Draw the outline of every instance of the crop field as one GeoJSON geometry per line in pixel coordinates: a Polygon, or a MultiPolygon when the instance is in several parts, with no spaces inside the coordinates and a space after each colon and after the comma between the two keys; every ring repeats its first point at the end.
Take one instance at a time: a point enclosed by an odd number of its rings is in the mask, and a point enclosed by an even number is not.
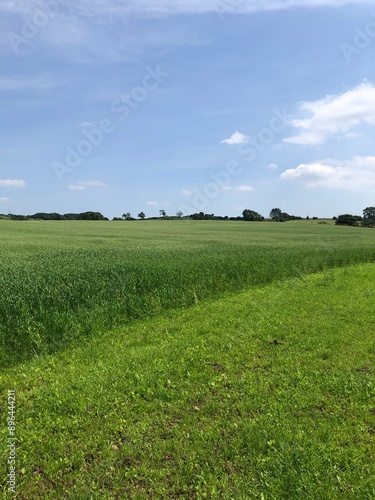
{"type": "Polygon", "coordinates": [[[6,409],[10,390],[15,392],[14,422],[16,441],[15,467],[15,496],[8,492],[9,456],[7,419],[0,427],[0,490],[3,498],[32,499],[265,499],[375,499],[375,284],[375,230],[314,222],[262,223],[162,220],[125,222],[1,222],[0,301],[0,404],[6,409]]]}
{"type": "Polygon", "coordinates": [[[165,310],[189,306],[203,299],[227,291],[232,291],[323,270],[327,268],[375,260],[375,236],[373,231],[359,228],[338,227],[311,222],[282,224],[193,221],[92,222],[42,222],[13,223],[1,220],[0,263],[0,361],[2,365],[45,352],[53,352],[74,339],[119,326],[130,320],[147,317],[165,310]]]}

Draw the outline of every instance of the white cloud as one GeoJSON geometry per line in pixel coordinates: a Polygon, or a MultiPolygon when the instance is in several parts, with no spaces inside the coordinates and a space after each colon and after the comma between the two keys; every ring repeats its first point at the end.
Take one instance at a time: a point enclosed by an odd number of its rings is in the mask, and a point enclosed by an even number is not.
{"type": "Polygon", "coordinates": [[[337,7],[350,4],[372,4],[374,0],[135,0],[78,0],[66,2],[39,0],[0,0],[0,23],[5,36],[0,37],[0,51],[27,53],[36,50],[42,45],[50,46],[54,52],[78,63],[108,64],[108,62],[133,61],[148,47],[167,46],[196,46],[207,45],[207,39],[191,31],[177,29],[172,23],[162,31],[152,28],[137,34],[132,28],[133,16],[158,19],[176,15],[216,13],[221,20],[225,14],[240,14],[282,10],[298,7],[311,7],[328,6],[337,7]],[[18,41],[25,23],[35,32],[35,36],[18,41]],[[113,27],[117,33],[117,22],[124,23],[122,35],[114,37],[113,27]],[[48,20],[43,26],[38,25],[38,13],[48,20]]]}
{"type": "Polygon", "coordinates": [[[158,202],[154,201],[149,201],[145,204],[152,206],[158,206],[159,204],[158,202]]]}
{"type": "Polygon", "coordinates": [[[249,137],[237,131],[235,132],[234,132],[230,138],[226,139],[221,141],[221,143],[225,143],[231,145],[240,144],[244,144],[248,143],[249,137]]]}
{"type": "Polygon", "coordinates": [[[370,188],[375,188],[375,157],[371,156],[363,157],[357,156],[350,160],[342,161],[335,159],[331,159],[323,160],[308,164],[300,164],[297,168],[287,170],[281,174],[280,178],[286,180],[299,181],[305,186],[310,188],[323,187],[343,189],[347,189],[366,190],[370,188]]]}
{"type": "Polygon", "coordinates": [[[6,203],[10,201],[10,198],[5,197],[1,197],[0,199],[0,203],[6,203]]]}
{"type": "Polygon", "coordinates": [[[254,191],[254,188],[250,186],[246,186],[242,185],[238,187],[237,186],[236,191],[247,192],[254,191]]]}
{"type": "Polygon", "coordinates": [[[361,137],[361,134],[353,132],[349,132],[345,134],[345,138],[350,139],[352,139],[356,138],[361,137]]]}
{"type": "Polygon", "coordinates": [[[37,91],[45,91],[58,86],[67,84],[65,82],[56,80],[46,75],[42,75],[39,77],[34,77],[26,76],[14,78],[4,77],[0,77],[0,91],[18,91],[22,90],[37,91]]]}
{"type": "Polygon", "coordinates": [[[298,118],[291,121],[291,125],[300,130],[298,134],[283,140],[286,142],[303,145],[312,145],[321,144],[333,137],[351,137],[349,130],[362,123],[375,124],[375,86],[368,82],[364,82],[355,88],[340,95],[328,96],[321,100],[309,102],[303,102],[300,107],[301,114],[305,116],[306,112],[312,116],[308,117],[298,118]]]}
{"type": "Polygon", "coordinates": [[[190,196],[194,193],[190,190],[186,189],[183,189],[181,193],[186,196],[190,196]]]}
{"type": "MultiPolygon", "coordinates": [[[[128,14],[134,12],[148,16],[164,14],[169,15],[180,13],[195,13],[218,12],[238,13],[255,12],[265,10],[279,10],[298,7],[341,6],[351,4],[372,4],[372,0],[203,0],[136,0],[83,0],[76,0],[70,7],[80,14],[93,17],[99,14],[106,16],[116,16],[128,14]]],[[[43,8],[44,4],[41,0],[3,0],[0,7],[0,11],[21,14],[30,14],[39,8],[43,8]]]]}
{"type": "Polygon", "coordinates": [[[57,54],[77,63],[105,64],[109,62],[136,61],[140,54],[149,47],[164,46],[196,46],[207,45],[206,37],[187,30],[179,30],[173,23],[161,31],[155,26],[141,32],[134,31],[131,26],[134,14],[144,17],[166,17],[175,13],[169,10],[160,9],[157,3],[134,5],[133,0],[80,0],[63,2],[67,5],[59,5],[59,0],[20,0],[12,1],[0,0],[0,30],[5,33],[0,39],[0,52],[23,54],[30,54],[46,44],[57,54]],[[24,26],[28,26],[28,32],[35,33],[31,36],[22,36],[25,30],[24,26]],[[117,22],[123,23],[122,31],[118,32],[117,22]],[[41,27],[39,14],[46,20],[41,27]]]}
{"type": "Polygon", "coordinates": [[[24,180],[19,180],[13,179],[15,180],[9,179],[3,179],[5,180],[0,180],[0,187],[10,187],[21,188],[26,186],[26,184],[24,180]]]}
{"type": "Polygon", "coordinates": [[[86,181],[79,181],[68,186],[69,189],[74,190],[85,191],[89,189],[98,189],[105,190],[108,186],[108,184],[99,181],[93,180],[88,180],[86,181]]]}
{"type": "Polygon", "coordinates": [[[278,169],[278,165],[274,163],[270,163],[272,164],[267,165],[265,168],[273,170],[278,169]]]}

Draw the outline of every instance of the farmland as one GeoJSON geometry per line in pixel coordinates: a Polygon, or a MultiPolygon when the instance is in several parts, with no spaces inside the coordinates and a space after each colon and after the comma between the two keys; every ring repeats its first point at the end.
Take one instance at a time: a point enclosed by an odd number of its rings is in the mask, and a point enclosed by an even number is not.
{"type": "MultiPolygon", "coordinates": [[[[372,229],[341,227],[309,221],[284,223],[252,223],[162,220],[133,222],[1,222],[0,306],[1,322],[1,403],[5,407],[8,389],[16,390],[17,498],[161,498],[365,499],[375,497],[374,440],[375,431],[374,324],[375,235],[372,229]]],[[[7,451],[4,445],[1,451],[1,488],[6,499],[7,451]]],[[[1,441],[6,443],[7,427],[0,428],[1,441]]]]}
{"type": "Polygon", "coordinates": [[[375,238],[371,230],[323,225],[314,222],[279,224],[214,223],[206,221],[168,221],[120,223],[96,222],[41,222],[11,223],[3,220],[0,225],[1,243],[0,283],[2,292],[0,299],[0,362],[8,364],[35,354],[53,352],[75,339],[124,324],[130,320],[148,317],[166,310],[188,306],[226,291],[232,291],[353,263],[375,261],[375,238]]]}

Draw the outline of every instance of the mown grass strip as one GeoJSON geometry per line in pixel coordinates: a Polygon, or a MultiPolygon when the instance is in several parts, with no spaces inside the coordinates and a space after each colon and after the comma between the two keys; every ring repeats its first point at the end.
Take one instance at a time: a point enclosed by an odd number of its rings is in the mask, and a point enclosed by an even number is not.
{"type": "MultiPolygon", "coordinates": [[[[41,357],[8,370],[1,378],[1,396],[11,388],[17,393],[17,458],[18,496],[25,499],[50,498],[158,499],[169,498],[362,499],[375,498],[375,377],[374,264],[339,269],[250,290],[197,305],[191,309],[137,322],[125,328],[96,335],[56,355],[41,357]]],[[[2,487],[5,492],[6,454],[3,446],[1,464],[2,487]]]]}

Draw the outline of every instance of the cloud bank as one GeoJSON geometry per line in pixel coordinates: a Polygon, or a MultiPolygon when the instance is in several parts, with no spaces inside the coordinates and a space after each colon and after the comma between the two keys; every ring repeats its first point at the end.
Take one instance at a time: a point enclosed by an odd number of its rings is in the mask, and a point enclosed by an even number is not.
{"type": "Polygon", "coordinates": [[[108,184],[95,180],[88,180],[86,181],[79,181],[75,183],[69,185],[68,188],[72,190],[85,191],[91,189],[100,189],[105,190],[108,186],[108,184]]]}
{"type": "Polygon", "coordinates": [[[26,186],[26,184],[24,180],[11,179],[7,179],[1,180],[0,178],[0,187],[4,187],[9,188],[7,187],[16,188],[22,188],[26,186]]]}
{"type": "MultiPolygon", "coordinates": [[[[347,5],[372,4],[371,0],[136,0],[77,0],[73,3],[63,0],[54,0],[57,6],[71,8],[84,15],[95,17],[98,13],[112,16],[134,13],[146,15],[166,14],[164,15],[216,12],[241,13],[248,13],[271,10],[281,10],[296,7],[315,7],[328,6],[337,7],[347,5]]],[[[0,7],[1,11],[22,14],[27,13],[38,8],[43,9],[44,4],[43,0],[2,0],[0,7]]]]}
{"type": "Polygon", "coordinates": [[[355,135],[349,131],[362,123],[375,124],[375,86],[368,82],[364,82],[358,86],[340,95],[332,96],[328,96],[321,100],[309,102],[303,102],[300,106],[300,111],[301,115],[309,114],[311,117],[303,118],[299,118],[292,120],[290,124],[299,130],[298,134],[283,140],[287,142],[302,145],[316,145],[324,143],[332,138],[343,137],[350,138],[355,135]]]}
{"type": "Polygon", "coordinates": [[[350,160],[342,161],[335,159],[331,159],[323,160],[308,164],[300,164],[297,168],[287,170],[281,174],[280,178],[285,180],[294,181],[298,181],[308,188],[314,188],[323,187],[340,189],[357,190],[366,190],[375,188],[375,156],[357,156],[350,160]]]}

